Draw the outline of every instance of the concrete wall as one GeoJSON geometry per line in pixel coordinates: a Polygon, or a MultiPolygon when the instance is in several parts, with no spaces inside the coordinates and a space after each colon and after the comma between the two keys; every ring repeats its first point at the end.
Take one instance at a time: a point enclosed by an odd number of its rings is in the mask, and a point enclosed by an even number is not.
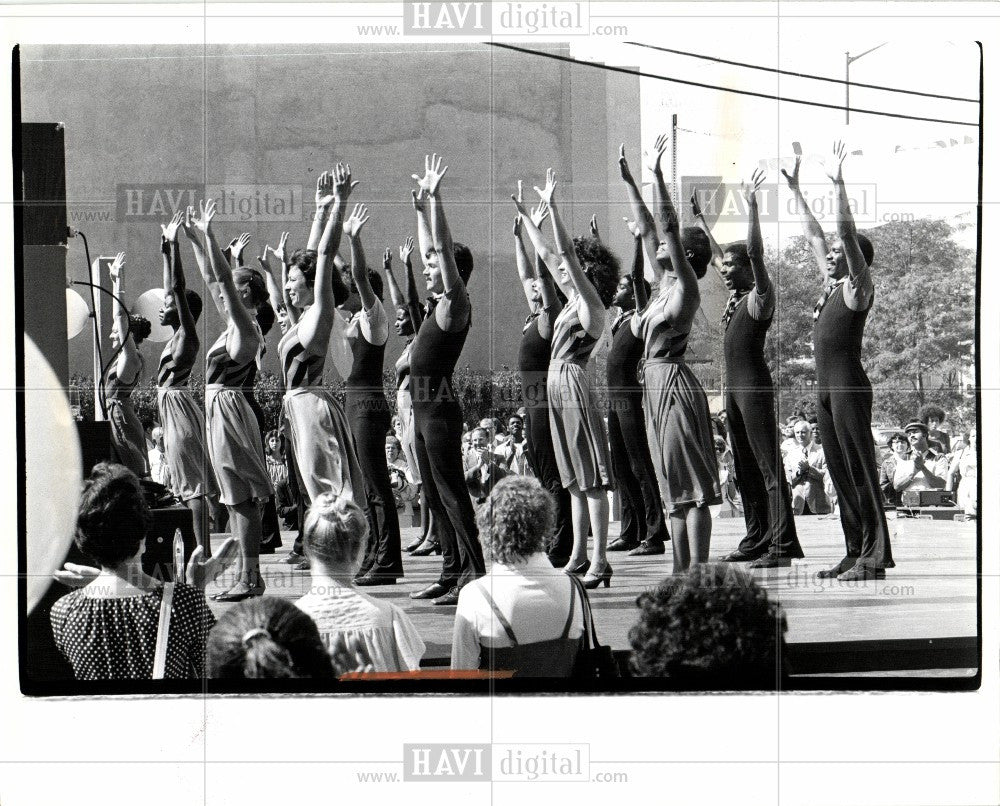
{"type": "MultiPolygon", "coordinates": [[[[471,247],[477,267],[470,285],[474,306],[474,328],[462,360],[477,369],[514,365],[526,306],[513,267],[510,194],[522,177],[531,200],[547,166],[556,169],[565,210],[577,232],[584,232],[590,215],[596,212],[609,243],[627,260],[628,239],[620,225],[622,195],[614,155],[622,139],[636,155],[639,135],[638,81],[631,77],[493,49],[437,45],[428,46],[339,46],[194,48],[182,47],[33,47],[22,50],[23,120],[65,122],[67,193],[71,224],[88,234],[93,255],[129,252],[129,298],[161,283],[157,223],[117,218],[116,194],[120,185],[299,185],[306,202],[294,222],[219,223],[220,240],[249,229],[256,252],[290,228],[294,243],[304,245],[316,175],[338,160],[348,161],[361,184],[354,195],[372,208],[364,239],[369,263],[379,264],[384,246],[395,247],[415,229],[409,199],[412,173],[422,173],[424,153],[441,153],[449,167],[443,194],[454,237],[471,247]]],[[[70,371],[91,371],[90,341],[83,335],[70,342],[70,371]]],[[[68,273],[81,280],[85,273],[82,244],[74,240],[69,246],[68,273]]],[[[221,327],[216,313],[206,306],[204,343],[213,340],[221,327]]],[[[190,249],[183,252],[189,284],[197,275],[190,249]]],[[[161,345],[143,347],[149,367],[154,364],[161,345]]],[[[387,360],[393,360],[402,345],[392,335],[387,360]]],[[[269,368],[275,369],[276,335],[271,341],[269,368]]]]}

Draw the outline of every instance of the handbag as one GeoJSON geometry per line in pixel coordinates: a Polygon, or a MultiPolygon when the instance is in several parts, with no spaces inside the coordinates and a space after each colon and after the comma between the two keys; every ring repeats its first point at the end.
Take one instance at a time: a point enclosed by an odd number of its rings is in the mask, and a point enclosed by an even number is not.
{"type": "Polygon", "coordinates": [[[159,680],[164,678],[171,612],[172,599],[174,590],[174,583],[169,582],[164,584],[159,614],[159,618],[153,665],[152,679],[159,680]]]}
{"type": "Polygon", "coordinates": [[[601,645],[598,640],[594,624],[591,606],[586,590],[578,578],[571,575],[572,583],[576,586],[581,600],[584,622],[583,634],[572,676],[576,680],[606,680],[619,678],[620,674],[610,646],[601,645]]]}

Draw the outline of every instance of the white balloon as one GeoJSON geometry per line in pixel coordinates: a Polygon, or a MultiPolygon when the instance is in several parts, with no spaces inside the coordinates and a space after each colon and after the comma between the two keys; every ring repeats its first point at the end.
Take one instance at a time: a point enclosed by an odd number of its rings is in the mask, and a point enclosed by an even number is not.
{"type": "Polygon", "coordinates": [[[29,613],[50,587],[53,572],[62,566],[74,535],[82,480],[82,461],[78,434],[62,384],[32,340],[24,336],[26,385],[24,397],[25,435],[27,603],[29,613]]]}
{"type": "Polygon", "coordinates": [[[159,318],[159,311],[163,305],[165,295],[163,289],[153,288],[141,294],[130,308],[131,314],[145,317],[151,324],[151,332],[146,340],[155,343],[163,343],[169,340],[173,334],[173,330],[170,326],[161,324],[159,318]]]}
{"type": "Polygon", "coordinates": [[[80,294],[72,289],[66,288],[66,297],[67,338],[72,339],[83,331],[90,319],[90,310],[86,302],[80,294]]]}

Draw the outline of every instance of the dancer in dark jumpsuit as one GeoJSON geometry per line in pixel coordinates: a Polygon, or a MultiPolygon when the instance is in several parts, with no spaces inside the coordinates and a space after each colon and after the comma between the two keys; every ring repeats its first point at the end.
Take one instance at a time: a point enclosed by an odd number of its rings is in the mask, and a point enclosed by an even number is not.
{"type": "Polygon", "coordinates": [[[642,399],[643,389],[638,380],[638,370],[644,347],[642,340],[633,334],[630,324],[634,310],[644,308],[650,294],[650,286],[643,276],[643,243],[640,228],[630,225],[634,240],[633,273],[622,276],[614,303],[622,311],[611,325],[612,343],[607,358],[607,373],[609,402],[608,429],[613,471],[618,484],[622,507],[620,537],[608,545],[608,551],[627,551],[632,556],[663,554],[669,537],[648,443],[642,399]]]}
{"type": "Polygon", "coordinates": [[[756,171],[749,186],[743,187],[749,210],[749,230],[746,244],[732,244],[723,252],[721,276],[731,293],[723,318],[726,380],[725,401],[730,444],[733,452],[737,482],[741,495],[747,531],[737,550],[725,557],[724,561],[752,561],[752,568],[787,567],[792,559],[804,556],[797,537],[789,492],[777,439],[778,432],[772,379],[764,355],[765,338],[773,317],[775,293],[763,260],[763,249],[756,192],[766,177],[762,171],[756,171]]]}
{"type": "Polygon", "coordinates": [[[425,318],[411,348],[410,366],[416,452],[422,482],[437,525],[443,554],[443,568],[438,581],[410,596],[415,599],[432,599],[436,605],[457,605],[460,588],[486,573],[472,504],[465,481],[461,451],[462,409],[453,389],[452,374],[471,326],[471,304],[465,286],[472,269],[472,257],[467,247],[453,243],[443,212],[438,186],[447,168],[442,167],[440,157],[426,157],[424,177],[417,179],[421,190],[412,192],[418,220],[418,236],[425,267],[423,273],[436,302],[425,318]]]}
{"type": "Polygon", "coordinates": [[[830,476],[837,493],[846,545],[846,556],[833,567],[819,573],[820,578],[837,576],[846,581],[884,578],[886,568],[894,568],[871,431],[872,387],[861,362],[862,339],[867,316],[874,302],[874,288],[870,268],[875,253],[870,241],[856,230],[841,172],[847,149],[839,140],[825,168],[834,185],[838,209],[838,236],[828,248],[821,228],[809,209],[799,187],[800,158],[796,158],[792,174],[782,171],[795,196],[807,239],[827,283],[814,311],[814,346],[816,366],[818,421],[830,476]]]}
{"type": "MultiPolygon", "coordinates": [[[[544,262],[536,255],[536,267],[532,270],[523,241],[520,213],[515,219],[513,230],[517,268],[531,311],[525,322],[518,357],[518,367],[521,379],[523,404],[526,410],[526,439],[529,464],[542,486],[551,493],[556,503],[556,524],[547,552],[552,566],[560,568],[566,565],[572,550],[573,537],[570,493],[562,486],[552,444],[547,395],[547,373],[550,359],[553,324],[563,305],[544,262]]],[[[531,213],[533,224],[538,227],[548,214],[547,208],[539,204],[531,213]]]]}

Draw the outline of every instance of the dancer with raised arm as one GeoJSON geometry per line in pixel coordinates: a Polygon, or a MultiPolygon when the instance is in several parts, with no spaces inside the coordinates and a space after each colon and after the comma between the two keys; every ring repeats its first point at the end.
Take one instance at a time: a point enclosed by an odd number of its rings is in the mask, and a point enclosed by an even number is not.
{"type": "MultiPolygon", "coordinates": [[[[351,437],[351,431],[342,406],[322,384],[327,355],[333,338],[344,338],[335,324],[336,306],[348,299],[349,291],[333,261],[342,236],[343,207],[357,182],[352,181],[349,165],[338,163],[332,172],[322,173],[317,182],[317,208],[310,237],[311,244],[317,230],[321,231],[318,253],[309,248],[292,254],[285,287],[288,295],[290,317],[294,322],[278,344],[285,392],[282,408],[283,427],[291,443],[304,494],[310,503],[324,492],[363,498],[364,482],[351,437]]],[[[310,568],[307,558],[294,567],[301,570],[310,568]]]]}
{"type": "MultiPolygon", "coordinates": [[[[519,180],[516,202],[519,212],[514,222],[515,263],[530,310],[523,329],[518,358],[523,403],[526,410],[526,432],[528,461],[540,483],[554,498],[556,505],[555,529],[546,546],[547,556],[554,567],[564,567],[569,560],[573,543],[571,496],[562,483],[552,441],[547,390],[547,381],[554,322],[564,306],[545,264],[536,253],[534,269],[529,261],[523,239],[524,216],[528,213],[522,214],[522,184],[519,180]]],[[[529,215],[531,225],[537,229],[548,215],[548,207],[540,203],[529,215]]]]}
{"type": "Polygon", "coordinates": [[[444,214],[439,185],[447,169],[436,154],[425,159],[425,176],[416,178],[420,189],[413,192],[427,290],[433,295],[432,304],[413,343],[410,360],[416,455],[428,503],[433,510],[443,553],[443,568],[438,581],[410,596],[416,599],[432,599],[436,605],[456,605],[461,587],[485,574],[485,566],[471,501],[465,481],[461,451],[462,409],[453,387],[452,374],[471,326],[471,303],[465,286],[473,268],[471,252],[463,245],[453,242],[444,214]]]}
{"type": "Polygon", "coordinates": [[[109,267],[113,293],[111,343],[117,354],[104,376],[103,388],[107,405],[107,417],[111,425],[112,453],[117,462],[126,466],[140,478],[149,477],[148,455],[145,445],[145,432],[130,401],[131,394],[139,382],[143,369],[143,362],[137,348],[151,332],[151,323],[143,317],[129,315],[123,303],[123,296],[125,252],[119,252],[109,267]]]}
{"type": "Polygon", "coordinates": [[[638,379],[639,364],[643,351],[643,341],[632,332],[631,323],[634,311],[645,309],[650,293],[650,286],[643,276],[644,268],[642,231],[638,223],[625,221],[634,241],[632,273],[621,276],[613,303],[621,310],[611,326],[612,342],[607,358],[607,374],[609,405],[608,428],[612,464],[621,497],[622,508],[620,537],[609,545],[609,551],[627,551],[631,556],[663,555],[669,535],[647,436],[642,400],[643,389],[638,379]]]}
{"type": "Polygon", "coordinates": [[[857,232],[842,174],[842,166],[847,154],[844,144],[838,141],[824,168],[834,185],[838,208],[837,236],[828,248],[824,233],[807,205],[799,184],[800,158],[796,157],[792,174],[782,171],[795,197],[806,237],[826,284],[815,307],[813,341],[816,366],[817,415],[828,470],[837,495],[847,555],[832,568],[819,572],[819,577],[837,577],[847,581],[884,578],[886,568],[894,567],[878,474],[871,424],[873,391],[861,361],[862,340],[866,321],[874,301],[874,286],[871,273],[874,250],[867,237],[857,232]]]}
{"type": "Polygon", "coordinates": [[[217,497],[218,491],[208,459],[204,413],[189,389],[188,382],[198,354],[200,343],[197,332],[197,323],[202,310],[202,298],[192,289],[187,288],[179,250],[178,231],[185,219],[184,212],[178,212],[168,225],[162,226],[162,239],[164,303],[158,314],[161,324],[170,326],[174,331],[161,354],[157,374],[157,407],[163,431],[165,461],[170,472],[173,491],[193,513],[195,537],[206,558],[212,557],[209,522],[209,498],[217,497]]]}
{"type": "Polygon", "coordinates": [[[200,216],[193,222],[203,239],[202,256],[207,255],[209,271],[219,294],[217,301],[227,327],[206,354],[205,404],[209,454],[220,492],[219,501],[228,508],[230,529],[239,541],[241,566],[235,586],[213,598],[218,601],[231,602],[261,595],[266,587],[258,566],[262,527],[260,504],[270,497],[272,490],[257,422],[243,392],[251,367],[259,360],[263,339],[255,317],[257,309],[268,300],[265,284],[260,274],[245,269],[231,270],[210,226],[216,212],[215,201],[201,202],[200,216]]]}
{"type": "Polygon", "coordinates": [[[584,574],[583,585],[591,590],[602,583],[608,588],[613,571],[606,554],[610,513],[608,492],[614,485],[606,427],[592,392],[586,368],[606,324],[607,310],[614,296],[619,270],[617,259],[593,237],[572,239],[563,222],[553,194],[557,184],[553,171],[548,169],[544,188],[534,188],[549,209],[557,251],[554,255],[539,236],[537,228],[521,217],[538,254],[546,264],[559,266],[554,279],[567,297],[567,302],[554,323],[547,387],[552,442],[563,486],[570,492],[574,538],[570,559],[566,566],[567,573],[584,574]],[[593,561],[587,559],[588,531],[594,535],[593,561]]]}
{"type": "Polygon", "coordinates": [[[777,439],[778,432],[773,384],[764,353],[765,338],[773,318],[776,294],[765,265],[757,199],[757,192],[766,177],[759,169],[754,173],[750,185],[742,185],[749,212],[749,229],[746,243],[732,243],[723,251],[720,274],[731,294],[723,316],[725,368],[725,401],[728,430],[747,531],[737,550],[725,557],[723,561],[751,561],[752,569],[790,566],[792,559],[804,556],[797,537],[789,492],[777,439]]]}
{"type": "Polygon", "coordinates": [[[356,205],[351,215],[344,223],[344,232],[350,241],[352,277],[363,307],[351,320],[346,334],[352,353],[352,364],[346,387],[346,408],[366,491],[370,526],[366,551],[354,582],[360,586],[394,584],[402,575],[400,526],[385,456],[385,436],[391,426],[391,418],[383,384],[383,359],[388,336],[388,323],[382,300],[383,288],[381,275],[368,269],[360,237],[361,229],[369,218],[365,205],[356,205]]]}
{"type": "Polygon", "coordinates": [[[631,174],[622,145],[618,164],[629,193],[640,234],[649,251],[655,254],[651,267],[660,288],[643,311],[637,311],[632,321],[633,332],[644,339],[644,356],[641,370],[648,430],[656,439],[654,458],[663,502],[669,514],[675,573],[685,572],[692,564],[708,561],[712,526],[709,506],[722,502],[714,444],[714,434],[706,395],[701,385],[684,360],[689,335],[700,301],[698,281],[705,273],[712,254],[706,237],[699,229],[687,227],[681,232],[679,219],[666,188],[660,161],[669,141],[665,135],[658,136],[651,168],[665,238],[660,244],[653,221],[631,174]]]}

